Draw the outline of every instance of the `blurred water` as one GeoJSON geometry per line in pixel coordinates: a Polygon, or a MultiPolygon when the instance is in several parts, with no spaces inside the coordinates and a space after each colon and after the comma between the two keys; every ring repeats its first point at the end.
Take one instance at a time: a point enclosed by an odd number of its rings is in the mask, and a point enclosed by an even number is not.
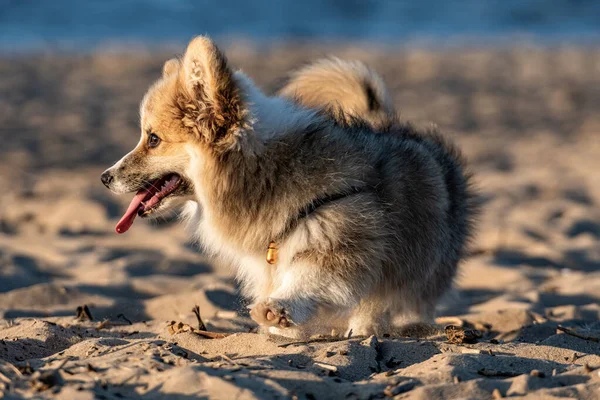
{"type": "Polygon", "coordinates": [[[184,0],[0,0],[0,49],[16,51],[44,46],[78,48],[113,42],[134,42],[151,45],[167,42],[185,42],[195,34],[209,34],[216,37],[243,38],[259,41],[268,41],[289,39],[378,41],[391,45],[425,39],[432,43],[467,38],[485,42],[520,37],[547,43],[597,40],[600,35],[600,0],[465,0],[461,1],[443,0],[363,0],[260,0],[256,1],[244,0],[199,1],[184,0]]]}

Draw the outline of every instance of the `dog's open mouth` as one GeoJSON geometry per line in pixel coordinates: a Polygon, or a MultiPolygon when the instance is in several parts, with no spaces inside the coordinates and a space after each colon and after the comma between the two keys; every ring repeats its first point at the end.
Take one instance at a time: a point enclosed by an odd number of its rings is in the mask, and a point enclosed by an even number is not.
{"type": "Polygon", "coordinates": [[[162,200],[170,195],[182,184],[183,180],[179,175],[174,173],[155,180],[148,186],[138,191],[132,200],[127,210],[116,226],[116,232],[120,234],[126,232],[131,226],[137,216],[145,216],[149,214],[158,207],[162,200]]]}

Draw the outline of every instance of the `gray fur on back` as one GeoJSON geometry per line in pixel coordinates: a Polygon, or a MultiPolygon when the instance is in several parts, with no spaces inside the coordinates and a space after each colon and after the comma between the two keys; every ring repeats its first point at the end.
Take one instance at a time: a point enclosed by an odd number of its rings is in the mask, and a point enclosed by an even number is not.
{"type": "MultiPolygon", "coordinates": [[[[223,175],[230,177],[230,190],[220,198],[221,213],[234,217],[229,223],[236,228],[231,233],[248,252],[262,251],[268,242],[278,237],[284,250],[288,242],[303,243],[291,258],[290,269],[296,264],[313,266],[306,295],[311,300],[303,302],[303,307],[294,306],[293,300],[280,302],[292,313],[311,316],[320,310],[357,309],[359,324],[369,325],[365,333],[389,330],[388,314],[400,313],[408,320],[431,320],[437,302],[452,283],[470,235],[475,208],[468,175],[458,151],[434,132],[418,132],[408,125],[390,123],[385,131],[378,131],[356,118],[349,123],[342,123],[324,113],[307,125],[288,132],[268,142],[263,153],[255,158],[244,158],[238,153],[229,153],[220,163],[223,175]],[[295,220],[314,199],[349,192],[347,197],[321,206],[300,221],[295,220]]],[[[257,300],[261,298],[252,279],[241,279],[245,293],[257,300]]],[[[303,317],[295,317],[298,323],[304,322],[303,317]]]]}

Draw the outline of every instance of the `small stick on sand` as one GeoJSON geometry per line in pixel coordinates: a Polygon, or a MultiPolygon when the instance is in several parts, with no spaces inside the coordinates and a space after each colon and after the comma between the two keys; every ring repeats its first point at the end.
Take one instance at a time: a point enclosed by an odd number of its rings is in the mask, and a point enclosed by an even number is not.
{"type": "Polygon", "coordinates": [[[220,333],[201,330],[195,329],[193,329],[192,332],[203,337],[211,339],[220,339],[225,338],[231,335],[232,334],[226,333],[220,333]]]}
{"type": "Polygon", "coordinates": [[[124,326],[131,325],[131,321],[127,322],[111,321],[107,319],[104,320],[97,324],[96,329],[99,330],[104,329],[108,329],[112,327],[124,326]]]}
{"type": "Polygon", "coordinates": [[[349,340],[349,337],[345,338],[319,338],[311,339],[306,341],[302,341],[286,343],[278,345],[278,347],[284,348],[289,346],[296,345],[305,345],[313,343],[327,343],[340,342],[349,340]]]}
{"type": "MultiPolygon", "coordinates": [[[[15,366],[11,363],[7,361],[6,360],[4,364],[1,365],[5,365],[15,372],[16,375],[20,377],[24,376],[23,375],[21,371],[15,366]]],[[[28,363],[27,365],[29,365],[28,363]]]]}
{"type": "Polygon", "coordinates": [[[117,315],[117,319],[121,319],[128,323],[129,325],[133,325],[133,322],[129,319],[122,313],[121,313],[117,315]]]}
{"type": "Polygon", "coordinates": [[[232,334],[226,333],[220,333],[197,329],[187,324],[180,322],[171,321],[168,325],[168,329],[170,334],[175,334],[185,332],[191,332],[196,334],[205,338],[214,339],[221,339],[231,335],[232,334]]]}
{"type": "Polygon", "coordinates": [[[0,371],[0,381],[2,381],[6,383],[11,383],[11,380],[5,375],[0,371]]]}
{"type": "Polygon", "coordinates": [[[576,337],[585,340],[592,341],[598,343],[600,343],[600,338],[580,334],[575,331],[575,330],[564,327],[558,324],[557,329],[557,330],[562,332],[568,335],[576,337]]]}
{"type": "Polygon", "coordinates": [[[201,317],[200,313],[200,309],[198,305],[195,305],[192,310],[194,313],[197,319],[198,323],[198,329],[202,331],[207,331],[206,325],[204,323],[201,317]]]}
{"type": "Polygon", "coordinates": [[[80,321],[88,320],[93,322],[93,318],[89,309],[87,305],[85,304],[82,306],[78,306],[76,310],[76,319],[80,321]]]}
{"type": "Polygon", "coordinates": [[[233,360],[228,356],[224,354],[219,354],[219,358],[220,356],[222,360],[225,360],[237,367],[240,367],[240,365],[236,362],[233,360]]]}
{"type": "Polygon", "coordinates": [[[484,368],[477,371],[478,374],[483,376],[490,377],[515,377],[521,375],[520,373],[511,372],[507,371],[498,371],[496,370],[484,368]]]}
{"type": "Polygon", "coordinates": [[[338,372],[338,368],[334,365],[320,362],[314,362],[314,365],[320,368],[331,372],[336,373],[338,372]]]}

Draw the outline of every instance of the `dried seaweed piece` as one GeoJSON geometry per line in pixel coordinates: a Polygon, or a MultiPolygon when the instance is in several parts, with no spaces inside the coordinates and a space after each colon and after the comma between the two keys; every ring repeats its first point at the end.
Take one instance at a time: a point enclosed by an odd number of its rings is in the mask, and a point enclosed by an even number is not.
{"type": "Polygon", "coordinates": [[[472,329],[466,329],[462,327],[454,325],[447,325],[444,329],[446,335],[449,343],[457,344],[468,343],[476,343],[478,339],[482,336],[480,331],[472,329]]]}

